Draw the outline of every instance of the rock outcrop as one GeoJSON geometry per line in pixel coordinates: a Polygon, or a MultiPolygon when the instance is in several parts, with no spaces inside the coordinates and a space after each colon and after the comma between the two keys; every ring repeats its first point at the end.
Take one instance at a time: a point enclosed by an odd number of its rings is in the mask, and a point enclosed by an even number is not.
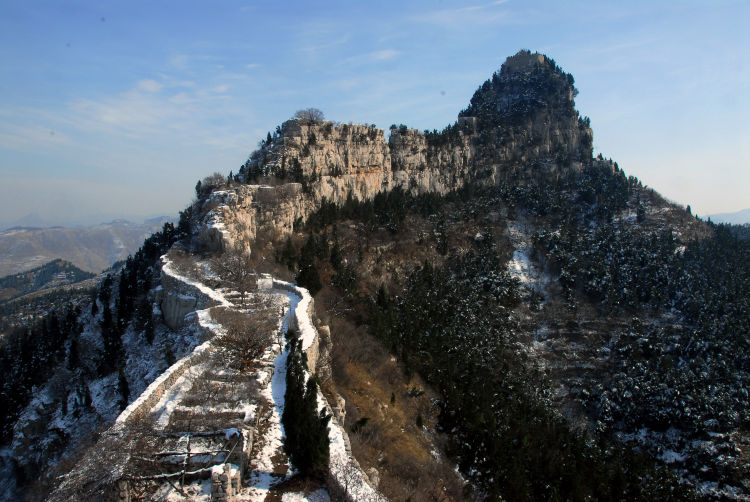
{"type": "Polygon", "coordinates": [[[179,280],[167,273],[162,273],[160,279],[161,285],[154,292],[154,303],[160,307],[165,324],[171,329],[178,330],[186,324],[185,316],[198,310],[207,308],[217,303],[196,287],[179,280]]]}
{"type": "Polygon", "coordinates": [[[377,193],[400,187],[414,195],[429,192],[443,194],[462,187],[468,182],[486,184],[514,183],[539,176],[555,176],[565,169],[577,169],[591,161],[592,133],[587,119],[581,118],[575,108],[573,78],[545,56],[522,51],[507,60],[500,70],[477,90],[468,108],[460,113],[457,121],[442,131],[420,132],[402,125],[391,127],[388,142],[384,131],[371,125],[335,124],[331,122],[313,122],[287,121],[252,154],[240,171],[240,179],[250,184],[213,192],[209,203],[220,215],[209,213],[209,222],[215,218],[221,225],[208,225],[202,238],[208,249],[217,249],[240,238],[254,240],[260,231],[277,238],[289,234],[296,222],[306,219],[325,200],[341,205],[349,198],[356,200],[372,199],[377,193]]]}
{"type": "Polygon", "coordinates": [[[565,168],[577,169],[591,160],[593,137],[588,118],[581,118],[575,107],[574,99],[577,94],[572,75],[563,72],[552,60],[541,54],[522,51],[507,59],[500,72],[496,73],[475,92],[468,108],[460,113],[461,118],[471,118],[480,132],[476,146],[477,174],[487,176],[492,182],[517,181],[541,175],[553,175],[565,168]]]}
{"type": "Polygon", "coordinates": [[[283,236],[292,232],[295,223],[306,218],[316,207],[313,200],[304,193],[300,183],[287,183],[279,186],[261,185],[242,185],[213,192],[206,204],[212,208],[206,215],[207,222],[203,227],[199,236],[201,247],[210,251],[217,251],[241,242],[252,242],[257,238],[259,232],[265,232],[265,236],[271,238],[283,236]]]}

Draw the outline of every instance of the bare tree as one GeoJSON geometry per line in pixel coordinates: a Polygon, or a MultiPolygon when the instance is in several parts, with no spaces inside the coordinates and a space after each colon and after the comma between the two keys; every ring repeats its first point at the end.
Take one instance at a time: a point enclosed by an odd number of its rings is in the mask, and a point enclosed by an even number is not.
{"type": "Polygon", "coordinates": [[[308,108],[296,111],[293,118],[298,121],[302,123],[309,124],[313,124],[321,122],[325,120],[324,113],[319,109],[311,107],[312,108],[308,108]]]}
{"type": "Polygon", "coordinates": [[[201,181],[198,181],[195,188],[197,198],[201,200],[205,199],[212,191],[227,184],[227,178],[220,173],[215,172],[211,175],[206,177],[201,181]]]}
{"type": "Polygon", "coordinates": [[[257,287],[257,277],[255,271],[255,264],[249,251],[239,246],[235,246],[226,250],[211,261],[211,267],[214,272],[220,276],[222,280],[227,282],[240,293],[242,305],[245,303],[245,297],[248,291],[257,287]]]}
{"type": "Polygon", "coordinates": [[[275,312],[265,308],[249,314],[230,309],[216,308],[211,311],[212,317],[224,327],[226,334],[216,339],[216,344],[224,349],[229,358],[227,362],[229,366],[244,370],[252,368],[256,360],[271,343],[277,325],[273,321],[275,312]]]}

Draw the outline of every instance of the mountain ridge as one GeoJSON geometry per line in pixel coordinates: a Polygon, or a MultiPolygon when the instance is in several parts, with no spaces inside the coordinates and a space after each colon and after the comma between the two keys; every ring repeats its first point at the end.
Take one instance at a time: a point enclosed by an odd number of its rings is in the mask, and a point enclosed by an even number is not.
{"type": "Polygon", "coordinates": [[[136,223],[121,219],[86,227],[64,227],[60,226],[43,228],[29,227],[14,227],[0,231],[0,276],[23,272],[58,258],[68,261],[87,272],[98,273],[136,251],[143,239],[162,226],[166,218],[159,218],[136,223]]]}
{"type": "Polygon", "coordinates": [[[722,213],[717,213],[706,216],[708,218],[717,223],[726,223],[736,225],[743,225],[750,224],[750,208],[746,208],[738,211],[722,213]]]}
{"type": "MultiPolygon", "coordinates": [[[[384,132],[372,126],[298,120],[285,122],[254,151],[235,176],[211,175],[196,185],[197,201],[182,212],[177,227],[168,225],[148,239],[117,276],[106,277],[91,307],[79,315],[82,332],[68,334],[56,379],[25,408],[14,428],[29,433],[12,444],[22,457],[14,463],[32,476],[39,460],[53,458],[85,433],[48,431],[45,420],[62,423],[78,412],[92,430],[137,398],[128,389],[142,389],[176,358],[203,341],[192,328],[196,322],[224,322],[218,312],[196,311],[205,299],[233,287],[232,302],[245,301],[246,285],[230,278],[225,260],[296,282],[310,290],[309,323],[329,337],[311,358],[325,396],[351,440],[346,452],[358,461],[367,482],[391,499],[435,500],[492,497],[510,499],[680,499],[695,496],[741,498],[747,495],[748,472],[741,453],[750,440],[743,427],[750,419],[746,387],[749,273],[742,265],[750,251],[720,227],[704,222],[623,172],[615,162],[592,154],[590,125],[575,109],[573,79],[544,55],[521,51],[480,87],[455,122],[438,133],[394,125],[387,143],[384,132]],[[33,431],[46,431],[46,441],[32,440],[33,431]],[[75,374],[75,389],[60,383],[75,374]],[[170,270],[180,272],[181,287],[170,270]]],[[[107,466],[115,485],[100,488],[127,495],[149,476],[123,476],[121,465],[107,466]]],[[[272,378],[267,362],[250,376],[265,384],[272,378]]],[[[182,424],[192,411],[185,405],[177,410],[182,424]]],[[[167,494],[172,488],[159,481],[151,487],[167,494]]],[[[256,284],[268,288],[269,277],[258,275],[256,284]]],[[[252,433],[265,446],[263,426],[252,433]]],[[[251,453],[247,465],[265,465],[251,453]]],[[[263,473],[249,476],[251,484],[265,478],[263,473]]],[[[194,482],[181,488],[201,491],[194,482]]],[[[256,364],[247,357],[239,366],[256,364]]]]}

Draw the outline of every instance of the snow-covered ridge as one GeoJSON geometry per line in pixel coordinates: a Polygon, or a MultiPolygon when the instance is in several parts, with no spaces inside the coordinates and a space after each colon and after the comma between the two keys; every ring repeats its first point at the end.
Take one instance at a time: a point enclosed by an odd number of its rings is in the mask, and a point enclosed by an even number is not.
{"type": "MultiPolygon", "coordinates": [[[[135,400],[119,415],[110,431],[116,433],[122,430],[126,425],[147,415],[162,398],[169,388],[175,385],[178,379],[190,368],[204,360],[213,349],[212,340],[208,340],[194,349],[189,355],[177,361],[148,386],[142,394],[135,400]]],[[[192,280],[177,273],[165,254],[160,258],[162,263],[162,273],[188,286],[196,289],[222,306],[227,306],[231,304],[223,295],[199,282],[192,280]]],[[[206,330],[213,331],[216,325],[210,321],[207,309],[197,311],[196,319],[200,327],[206,330]]]]}
{"type": "MultiPolygon", "coordinates": [[[[330,458],[329,463],[328,489],[336,499],[353,501],[383,501],[388,500],[383,497],[370,485],[367,477],[356,460],[351,454],[348,436],[342,424],[339,424],[331,408],[324,395],[318,390],[318,402],[319,408],[325,408],[331,417],[329,425],[330,458]]],[[[319,336],[311,317],[313,309],[313,300],[308,290],[290,283],[272,278],[273,288],[286,290],[300,298],[293,309],[293,320],[302,342],[302,349],[308,356],[308,366],[313,373],[317,361],[319,336]]]]}
{"type": "Polygon", "coordinates": [[[318,334],[311,320],[311,313],[313,304],[312,298],[307,289],[297,286],[295,284],[279,280],[272,278],[272,283],[274,288],[285,290],[289,291],[297,295],[300,299],[294,309],[293,317],[295,322],[295,326],[302,342],[302,350],[307,351],[317,340],[318,334]]]}
{"type": "MultiPolygon", "coordinates": [[[[320,407],[326,408],[332,417],[329,428],[330,451],[329,490],[342,499],[354,501],[386,501],[370,484],[367,477],[351,454],[347,435],[343,427],[336,420],[323,394],[319,392],[318,399],[320,407]]],[[[193,368],[205,361],[214,349],[213,338],[195,348],[192,353],[176,362],[161,375],[132,403],[122,412],[109,432],[113,434],[121,434],[127,426],[152,413],[180,383],[193,368]]],[[[296,301],[292,301],[291,323],[297,329],[312,370],[317,363],[319,336],[312,319],[313,299],[307,290],[291,283],[268,277],[266,283],[270,288],[285,291],[290,298],[294,295],[296,301]]],[[[222,293],[179,274],[165,255],[162,259],[162,273],[174,280],[196,290],[220,306],[231,307],[231,303],[222,293]]],[[[275,369],[273,377],[276,384],[268,397],[274,401],[279,414],[283,411],[283,401],[285,389],[285,351],[276,359],[275,369]]],[[[221,334],[221,327],[212,322],[207,309],[197,310],[195,316],[190,316],[200,327],[217,335],[221,334]]],[[[283,443],[283,430],[279,428],[274,437],[264,438],[265,442],[274,449],[281,448],[283,443]]],[[[250,495],[266,494],[269,486],[264,490],[258,487],[250,487],[250,495]]]]}

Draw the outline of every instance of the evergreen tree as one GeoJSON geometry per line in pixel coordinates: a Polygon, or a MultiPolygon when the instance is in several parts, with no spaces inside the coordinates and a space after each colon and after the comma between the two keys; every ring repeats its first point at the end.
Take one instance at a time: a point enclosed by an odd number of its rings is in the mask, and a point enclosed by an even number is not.
{"type": "Polygon", "coordinates": [[[79,352],[78,347],[78,342],[77,338],[73,338],[71,341],[68,354],[67,369],[73,370],[80,366],[79,352]]]}
{"type": "Polygon", "coordinates": [[[177,229],[177,233],[180,238],[186,237],[190,237],[192,234],[192,216],[193,211],[192,206],[188,206],[187,208],[179,213],[179,219],[177,229]]]}
{"type": "Polygon", "coordinates": [[[118,404],[120,411],[123,411],[127,406],[130,392],[128,383],[122,367],[119,368],[117,390],[119,395],[118,404]]]}
{"type": "Polygon", "coordinates": [[[282,420],[285,431],[284,448],[292,464],[304,476],[319,474],[326,469],[329,461],[329,449],[328,426],[331,417],[325,413],[325,409],[318,410],[318,391],[315,379],[310,376],[305,384],[305,371],[306,367],[300,341],[290,329],[291,335],[287,365],[285,404],[282,420]]]}
{"type": "Polygon", "coordinates": [[[297,280],[298,284],[308,289],[313,297],[322,287],[318,270],[315,261],[315,257],[318,253],[315,235],[311,235],[301,251],[299,262],[300,270],[297,280]]]}
{"type": "Polygon", "coordinates": [[[118,364],[122,354],[122,343],[119,331],[114,322],[109,304],[105,303],[102,314],[102,320],[100,324],[101,333],[104,347],[104,352],[99,367],[99,374],[102,376],[109,374],[118,364]]]}
{"type": "Polygon", "coordinates": [[[297,260],[297,254],[290,237],[288,237],[282,250],[280,258],[281,263],[286,265],[289,270],[293,270],[297,260]]]}
{"type": "Polygon", "coordinates": [[[146,340],[149,345],[153,344],[154,332],[154,326],[152,318],[152,307],[146,296],[144,295],[138,305],[135,316],[135,324],[137,329],[143,332],[146,340]]]}

